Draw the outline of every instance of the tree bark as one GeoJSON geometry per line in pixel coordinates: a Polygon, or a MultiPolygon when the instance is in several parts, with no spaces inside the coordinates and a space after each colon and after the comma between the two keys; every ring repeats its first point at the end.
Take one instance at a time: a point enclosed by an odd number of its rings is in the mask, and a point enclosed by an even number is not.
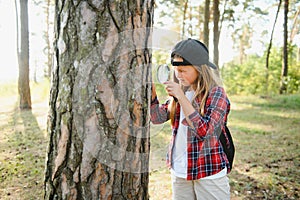
{"type": "Polygon", "coordinates": [[[150,46],[154,4],[152,0],[142,1],[138,0],[110,1],[80,1],[56,0],[55,19],[55,55],[50,98],[50,110],[48,118],[48,131],[50,139],[46,162],[45,185],[45,199],[149,199],[148,190],[148,167],[150,147],[149,128],[149,105],[151,97],[151,53],[150,46]]]}
{"type": "Polygon", "coordinates": [[[31,109],[31,95],[29,81],[29,41],[28,18],[28,0],[19,0],[18,4],[19,6],[19,13],[18,10],[17,1],[15,1],[16,10],[17,28],[17,50],[19,70],[18,86],[19,100],[19,106],[20,110],[31,109]]]}
{"type": "Polygon", "coordinates": [[[52,59],[51,45],[51,41],[49,33],[51,31],[50,28],[50,8],[51,4],[50,1],[52,0],[47,0],[45,9],[46,19],[46,25],[47,27],[45,33],[46,46],[47,62],[47,68],[45,73],[45,77],[51,78],[49,77],[51,77],[52,59]]]}
{"type": "Polygon", "coordinates": [[[284,39],[283,46],[283,60],[282,65],[281,80],[281,84],[279,93],[282,94],[287,92],[287,85],[288,67],[288,42],[287,44],[288,38],[288,32],[287,28],[288,20],[288,12],[289,2],[290,1],[286,0],[284,2],[284,32],[283,30],[284,34],[283,39],[284,39]]]}
{"type": "Polygon", "coordinates": [[[204,25],[203,29],[204,39],[204,43],[209,49],[209,30],[210,14],[210,0],[205,0],[204,18],[204,25]]]}
{"type": "Polygon", "coordinates": [[[186,33],[185,32],[186,21],[186,17],[188,5],[188,0],[185,0],[184,3],[183,17],[182,26],[182,36],[181,34],[182,38],[185,38],[186,33]]]}
{"type": "Polygon", "coordinates": [[[265,92],[268,96],[269,91],[268,93],[269,82],[268,84],[269,80],[269,59],[271,51],[272,46],[273,38],[275,27],[278,17],[279,14],[282,1],[283,0],[279,0],[279,2],[275,18],[274,23],[272,29],[269,45],[267,50],[266,59],[266,73],[265,77],[266,81],[265,88],[265,92]]]}
{"type": "Polygon", "coordinates": [[[215,65],[218,66],[219,60],[219,38],[220,34],[219,27],[220,14],[219,7],[219,0],[214,0],[213,3],[213,22],[214,20],[213,34],[214,38],[213,39],[214,49],[214,53],[213,60],[215,65]]]}

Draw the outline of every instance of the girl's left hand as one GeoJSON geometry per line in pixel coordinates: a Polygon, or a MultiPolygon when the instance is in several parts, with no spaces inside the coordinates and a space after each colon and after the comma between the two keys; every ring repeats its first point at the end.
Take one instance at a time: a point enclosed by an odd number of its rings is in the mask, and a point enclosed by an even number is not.
{"type": "Polygon", "coordinates": [[[183,96],[184,96],[184,93],[179,84],[171,81],[168,81],[164,83],[166,91],[167,91],[168,95],[172,96],[178,99],[183,96]]]}

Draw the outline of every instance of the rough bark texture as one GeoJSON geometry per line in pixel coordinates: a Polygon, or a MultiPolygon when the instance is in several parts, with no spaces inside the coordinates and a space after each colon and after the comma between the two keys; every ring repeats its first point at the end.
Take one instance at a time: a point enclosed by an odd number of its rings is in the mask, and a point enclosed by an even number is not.
{"type": "Polygon", "coordinates": [[[18,34],[17,36],[18,40],[18,47],[17,51],[18,55],[19,75],[18,82],[19,104],[19,108],[22,109],[31,109],[31,95],[29,81],[29,40],[28,19],[28,0],[19,0],[19,5],[20,9],[19,16],[18,15],[18,10],[17,13],[17,18],[20,23],[16,23],[18,24],[17,30],[18,34]]]}
{"type": "Polygon", "coordinates": [[[74,0],[56,0],[55,53],[50,100],[50,110],[48,120],[48,131],[50,139],[46,165],[45,182],[45,199],[148,199],[148,186],[149,134],[149,104],[151,92],[151,52],[149,48],[153,21],[153,1],[149,0],[144,1],[140,0],[105,1],[91,0],[86,1],[74,0]]]}

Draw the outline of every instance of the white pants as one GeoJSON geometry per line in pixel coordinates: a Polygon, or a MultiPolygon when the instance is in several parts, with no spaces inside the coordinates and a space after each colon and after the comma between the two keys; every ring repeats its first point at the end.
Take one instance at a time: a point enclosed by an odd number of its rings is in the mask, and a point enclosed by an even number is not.
{"type": "Polygon", "coordinates": [[[210,179],[202,179],[191,181],[181,178],[172,175],[173,198],[173,200],[230,200],[230,191],[229,180],[227,176],[221,177],[222,178],[210,179]]]}

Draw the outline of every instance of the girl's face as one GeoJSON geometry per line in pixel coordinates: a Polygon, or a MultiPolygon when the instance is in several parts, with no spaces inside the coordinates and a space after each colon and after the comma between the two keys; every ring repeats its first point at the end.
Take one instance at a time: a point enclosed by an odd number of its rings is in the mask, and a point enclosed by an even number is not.
{"type": "MultiPolygon", "coordinates": [[[[183,86],[190,86],[197,80],[198,76],[198,71],[191,65],[188,65],[184,66],[174,66],[175,74],[176,77],[183,86]]],[[[173,60],[173,61],[178,62],[182,62],[183,60],[183,59],[178,57],[174,57],[173,60]]]]}

